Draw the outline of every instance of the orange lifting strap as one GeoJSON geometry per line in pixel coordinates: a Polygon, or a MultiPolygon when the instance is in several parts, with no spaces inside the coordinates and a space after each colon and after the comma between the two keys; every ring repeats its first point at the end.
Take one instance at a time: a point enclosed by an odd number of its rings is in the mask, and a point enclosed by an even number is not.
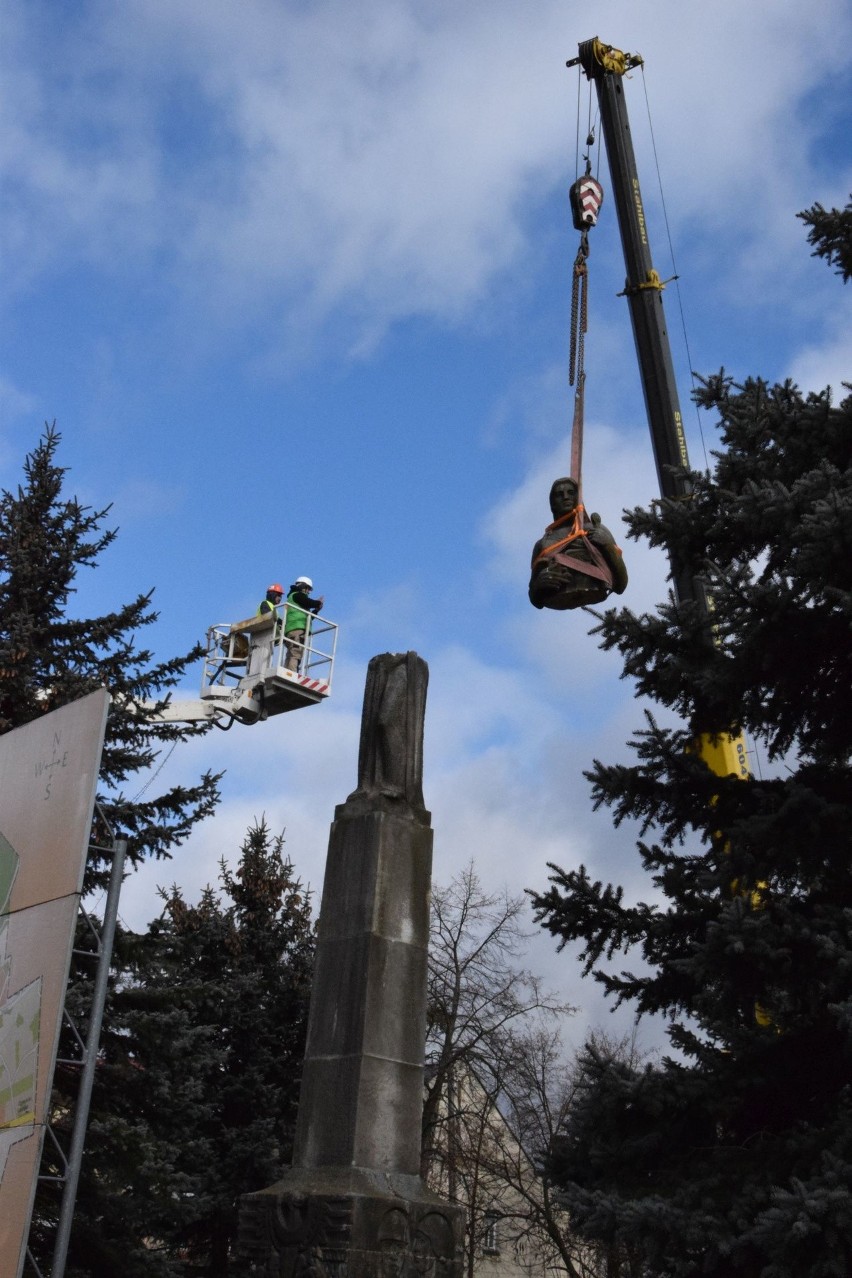
{"type": "Polygon", "coordinates": [[[533,562],[532,568],[546,560],[555,556],[558,562],[580,573],[601,579],[611,591],[613,584],[612,573],[602,554],[589,538],[589,530],[584,526],[586,513],[583,504],[578,504],[572,511],[553,522],[545,529],[545,534],[571,521],[571,531],[567,536],[542,551],[533,562]],[[580,537],[586,538],[585,544],[593,562],[586,562],[573,556],[564,556],[560,553],[566,546],[580,537]]]}

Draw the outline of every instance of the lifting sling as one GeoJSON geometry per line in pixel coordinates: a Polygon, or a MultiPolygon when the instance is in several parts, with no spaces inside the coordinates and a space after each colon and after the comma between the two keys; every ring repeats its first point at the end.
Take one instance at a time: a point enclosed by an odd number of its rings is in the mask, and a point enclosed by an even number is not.
{"type": "MultiPolygon", "coordinates": [[[[570,478],[555,481],[551,491],[551,510],[554,518],[533,550],[529,596],[534,607],[567,610],[599,603],[605,600],[614,589],[619,594],[625,589],[627,579],[620,552],[608,530],[601,525],[599,516],[589,518],[582,503],[582,461],[585,387],[584,348],[588,314],[588,230],[595,225],[603,197],[603,190],[591,173],[590,157],[586,155],[586,173],[572,185],[570,195],[574,226],[580,231],[580,242],[572,273],[572,285],[569,384],[575,387],[572,429],[570,478]]],[[[590,133],[586,144],[591,147],[595,136],[590,133]]]]}

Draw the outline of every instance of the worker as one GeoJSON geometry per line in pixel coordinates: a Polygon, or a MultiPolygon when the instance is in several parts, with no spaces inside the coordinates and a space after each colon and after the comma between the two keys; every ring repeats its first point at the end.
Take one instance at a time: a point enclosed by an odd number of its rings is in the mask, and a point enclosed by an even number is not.
{"type": "Polygon", "coordinates": [[[316,599],[311,598],[308,592],[313,589],[313,582],[309,577],[299,576],[292,585],[287,595],[284,625],[284,640],[288,653],[285,663],[285,669],[297,672],[302,658],[306,635],[309,625],[308,613],[317,614],[325,603],[323,595],[316,599]]]}
{"type": "Polygon", "coordinates": [[[626,589],[628,578],[622,555],[611,532],[602,524],[600,515],[594,514],[589,518],[579,501],[579,486],[573,478],[563,477],[553,483],[550,494],[550,503],[553,520],[533,549],[529,597],[535,607],[565,610],[602,602],[613,591],[620,595],[626,589]]]}
{"type": "Polygon", "coordinates": [[[282,600],[284,593],[283,587],[278,583],[273,583],[268,587],[265,597],[261,602],[257,609],[256,615],[261,617],[271,612],[278,616],[278,607],[282,600]]]}
{"type": "Polygon", "coordinates": [[[275,582],[268,587],[265,597],[258,606],[256,614],[258,617],[275,618],[275,625],[271,640],[272,645],[279,643],[282,637],[283,623],[279,607],[284,596],[284,590],[282,584],[275,582]]]}

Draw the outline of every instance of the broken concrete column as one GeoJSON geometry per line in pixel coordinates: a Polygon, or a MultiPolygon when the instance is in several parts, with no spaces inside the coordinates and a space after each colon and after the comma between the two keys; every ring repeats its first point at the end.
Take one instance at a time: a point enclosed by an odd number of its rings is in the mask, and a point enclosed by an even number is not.
{"type": "Polygon", "coordinates": [[[432,831],[422,795],[423,729],[428,668],[415,653],[379,655],[370,662],[364,699],[357,788],[336,811],[329,842],[293,1166],[279,1184],[241,1200],[240,1248],[255,1274],[278,1278],[326,1274],[341,1278],[410,1274],[460,1278],[464,1211],[445,1202],[426,1188],[419,1175],[421,1142],[432,831]]]}

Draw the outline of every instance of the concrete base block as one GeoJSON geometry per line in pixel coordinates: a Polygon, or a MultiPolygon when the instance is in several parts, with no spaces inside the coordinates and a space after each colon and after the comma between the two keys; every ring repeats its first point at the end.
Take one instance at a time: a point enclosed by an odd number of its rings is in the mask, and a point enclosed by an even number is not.
{"type": "Polygon", "coordinates": [[[447,1203],[427,1189],[418,1177],[378,1173],[365,1169],[292,1169],[276,1186],[242,1198],[240,1217],[240,1252],[253,1278],[462,1278],[464,1209],[447,1203]]]}

